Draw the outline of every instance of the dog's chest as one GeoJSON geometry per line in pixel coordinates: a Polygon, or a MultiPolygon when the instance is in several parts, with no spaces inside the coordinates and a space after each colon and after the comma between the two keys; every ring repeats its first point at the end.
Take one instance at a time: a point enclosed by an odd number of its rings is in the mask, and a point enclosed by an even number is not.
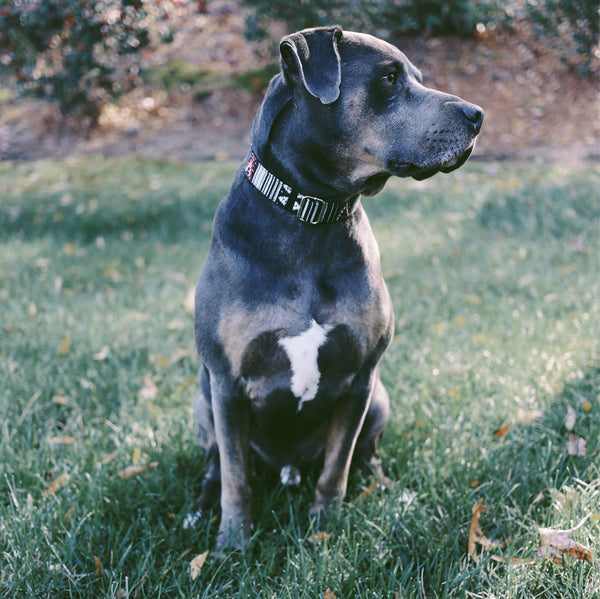
{"type": "Polygon", "coordinates": [[[307,327],[300,331],[280,328],[263,331],[256,335],[246,344],[241,353],[239,368],[240,380],[246,395],[257,409],[279,404],[286,411],[300,412],[306,405],[319,397],[334,398],[341,394],[350,383],[363,358],[363,350],[355,332],[345,324],[318,323],[312,318],[307,327]]]}

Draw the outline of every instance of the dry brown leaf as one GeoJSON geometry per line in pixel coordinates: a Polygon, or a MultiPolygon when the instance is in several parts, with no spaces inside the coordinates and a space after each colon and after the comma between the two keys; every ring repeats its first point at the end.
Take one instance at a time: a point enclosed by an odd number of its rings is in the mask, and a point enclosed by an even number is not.
{"type": "Polygon", "coordinates": [[[576,541],[572,540],[571,535],[580,528],[591,517],[588,514],[575,528],[564,530],[558,530],[546,528],[539,528],[540,540],[540,547],[536,552],[536,556],[548,558],[557,563],[562,563],[566,555],[572,559],[593,562],[591,550],[576,541]]]}
{"type": "Polygon", "coordinates": [[[55,479],[53,479],[51,483],[45,492],[45,496],[48,497],[54,494],[61,488],[65,486],[68,482],[70,478],[70,474],[65,473],[55,479]]]}
{"type": "Polygon", "coordinates": [[[58,347],[58,348],[60,355],[65,355],[68,353],[71,346],[72,340],[70,336],[66,336],[60,343],[58,347]]]}
{"type": "Polygon", "coordinates": [[[501,556],[493,555],[491,557],[492,560],[502,563],[506,563],[514,565],[530,565],[535,564],[535,560],[533,559],[509,558],[501,556]]]}
{"type": "Polygon", "coordinates": [[[489,539],[484,535],[479,523],[480,516],[483,510],[487,509],[487,506],[483,506],[483,499],[478,502],[476,502],[472,509],[472,518],[469,532],[468,551],[468,555],[473,558],[477,564],[479,561],[479,557],[475,551],[476,544],[481,545],[483,549],[488,550],[496,548],[502,549],[506,546],[507,542],[500,542],[489,539]]]}
{"type": "Polygon", "coordinates": [[[104,573],[102,565],[98,556],[94,556],[95,568],[95,574],[97,578],[101,578],[102,577],[104,573]]]}
{"type": "Polygon", "coordinates": [[[128,479],[135,475],[154,469],[158,466],[158,462],[152,462],[146,466],[140,465],[134,465],[127,467],[118,474],[119,478],[128,479]]]}
{"type": "Polygon", "coordinates": [[[138,464],[141,458],[141,450],[139,447],[135,447],[133,453],[132,458],[132,462],[135,466],[136,465],[138,464]]]}
{"type": "Polygon", "coordinates": [[[495,431],[494,436],[496,438],[501,438],[505,436],[510,429],[512,425],[506,424],[495,431]]]}
{"type": "Polygon", "coordinates": [[[194,580],[198,577],[207,558],[209,553],[208,551],[204,552],[204,553],[197,555],[191,560],[190,565],[190,571],[191,579],[194,580]]]}
{"type": "Polygon", "coordinates": [[[324,599],[337,599],[337,597],[329,587],[325,590],[324,599]]]}
{"type": "Polygon", "coordinates": [[[54,404],[63,406],[68,404],[68,398],[61,393],[62,394],[53,396],[52,401],[54,404]]]}
{"type": "Polygon", "coordinates": [[[103,465],[107,465],[108,464],[112,461],[118,456],[119,452],[120,451],[116,450],[111,453],[107,455],[101,460],[101,464],[103,465]]]}
{"type": "Polygon", "coordinates": [[[318,544],[330,538],[331,534],[321,531],[318,532],[313,534],[308,538],[308,541],[314,544],[318,544]]]}
{"type": "Polygon", "coordinates": [[[368,487],[365,487],[362,491],[358,499],[358,505],[360,506],[364,500],[366,498],[373,493],[376,489],[378,485],[378,484],[377,480],[368,487]]]}

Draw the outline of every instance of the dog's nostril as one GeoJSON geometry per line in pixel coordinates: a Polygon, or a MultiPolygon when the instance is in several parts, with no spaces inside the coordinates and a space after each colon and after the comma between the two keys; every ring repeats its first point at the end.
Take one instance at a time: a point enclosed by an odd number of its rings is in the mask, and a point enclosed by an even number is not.
{"type": "Polygon", "coordinates": [[[476,129],[480,128],[483,121],[483,111],[478,106],[470,104],[464,104],[461,108],[463,113],[469,122],[473,124],[476,129]]]}

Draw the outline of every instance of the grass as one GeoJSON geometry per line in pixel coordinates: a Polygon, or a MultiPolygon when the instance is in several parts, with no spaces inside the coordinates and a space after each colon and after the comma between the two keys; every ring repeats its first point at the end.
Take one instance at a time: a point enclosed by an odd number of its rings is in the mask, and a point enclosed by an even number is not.
{"type": "Polygon", "coordinates": [[[190,559],[213,547],[217,518],[207,519],[191,532],[180,526],[199,488],[205,463],[195,444],[191,407],[198,364],[193,346],[192,317],[184,301],[199,272],[208,244],[213,210],[228,188],[235,164],[176,165],[154,162],[86,160],[0,165],[0,597],[332,597],[416,597],[599,597],[599,565],[567,559],[563,565],[539,558],[532,564],[499,564],[492,555],[531,559],[539,543],[538,526],[566,529],[591,516],[573,536],[600,558],[600,335],[599,173],[595,168],[470,164],[453,174],[421,182],[393,181],[379,197],[364,200],[380,244],[384,271],[395,305],[396,334],[381,371],[393,401],[393,414],[380,450],[384,471],[394,481],[390,489],[370,488],[371,482],[353,474],[342,514],[329,522],[320,541],[311,537],[307,513],[316,482],[310,478],[296,493],[268,483],[256,463],[253,509],[257,535],[247,551],[224,560],[209,559],[195,580],[190,579],[190,559]],[[466,555],[472,505],[482,498],[488,507],[480,521],[486,536],[512,540],[505,549],[482,553],[478,563],[466,555]],[[575,435],[588,441],[586,457],[568,456],[567,407],[575,409],[575,435]],[[126,479],[118,475],[131,465],[150,466],[156,466],[126,479]],[[511,426],[503,437],[494,434],[505,425],[511,426]]]}

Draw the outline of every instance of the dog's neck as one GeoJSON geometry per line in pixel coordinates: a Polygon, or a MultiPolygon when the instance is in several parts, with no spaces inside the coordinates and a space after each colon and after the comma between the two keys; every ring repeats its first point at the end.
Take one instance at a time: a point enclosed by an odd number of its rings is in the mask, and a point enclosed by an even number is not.
{"type": "Polygon", "coordinates": [[[310,225],[329,224],[348,218],[357,207],[360,196],[354,196],[342,202],[328,201],[318,197],[305,195],[292,185],[284,182],[266,168],[259,160],[254,151],[250,150],[244,166],[244,171],[248,180],[267,200],[293,214],[302,222],[310,225]]]}

